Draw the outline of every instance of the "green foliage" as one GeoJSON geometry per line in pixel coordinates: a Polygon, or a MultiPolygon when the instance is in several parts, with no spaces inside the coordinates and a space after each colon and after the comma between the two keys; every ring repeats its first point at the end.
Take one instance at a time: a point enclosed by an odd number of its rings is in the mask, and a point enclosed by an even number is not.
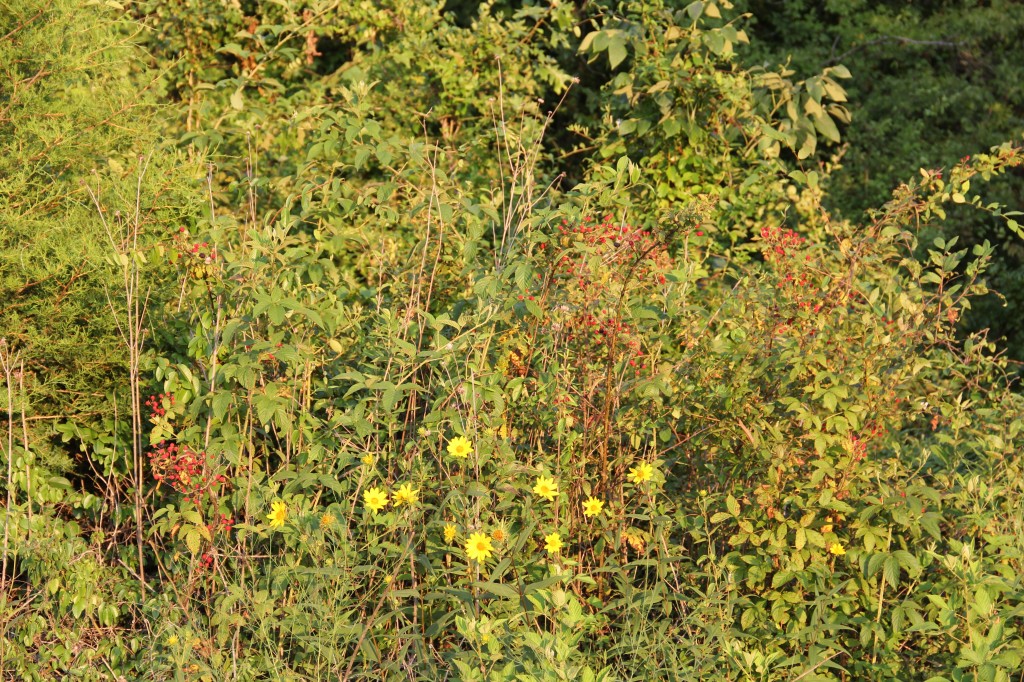
{"type": "MultiPolygon", "coordinates": [[[[129,218],[148,232],[188,211],[189,200],[178,194],[172,158],[163,155],[140,183],[138,155],[150,155],[156,141],[145,129],[154,107],[135,83],[132,40],[119,16],[109,9],[72,2],[24,2],[0,8],[0,58],[5,66],[0,115],[0,223],[3,227],[0,245],[0,356],[5,388],[0,394],[4,424],[3,642],[0,654],[5,673],[50,678],[59,670],[98,668],[103,660],[119,665],[138,644],[137,633],[125,635],[114,627],[132,612],[141,595],[134,574],[138,567],[118,547],[129,512],[119,505],[134,476],[123,451],[131,429],[128,386],[129,356],[123,340],[123,283],[109,256],[129,218]],[[94,198],[110,209],[101,219],[94,198]],[[138,213],[130,197],[137,197],[145,212],[138,213]],[[18,576],[17,589],[8,581],[18,576]]],[[[152,290],[135,294],[155,301],[163,298],[152,290]]]]}
{"type": "Polygon", "coordinates": [[[579,51],[596,55],[606,52],[613,68],[628,54],[632,55],[632,67],[615,74],[603,88],[608,116],[615,120],[611,136],[599,150],[599,159],[629,155],[657,174],[655,195],[663,206],[684,203],[704,194],[720,202],[720,229],[733,242],[746,241],[758,223],[767,219],[780,220],[791,202],[785,177],[789,169],[781,160],[784,151],[802,160],[815,153],[820,141],[836,143],[840,140],[837,123],[849,123],[845,92],[836,79],[850,77],[843,67],[830,68],[804,81],[794,81],[792,70],[743,70],[735,60],[735,49],[749,41],[740,18],[725,20],[722,11],[733,9],[729,2],[693,2],[684,10],[673,10],[658,3],[645,3],[609,20],[583,38],[579,51]]]}
{"type": "MultiPolygon", "coordinates": [[[[746,38],[728,3],[492,5],[446,13],[439,4],[181,2],[137,5],[164,104],[150,125],[184,151],[162,148],[94,175],[74,207],[85,226],[112,237],[90,257],[104,298],[89,305],[109,320],[106,383],[121,401],[97,402],[105,423],[67,406],[57,438],[38,430],[16,437],[31,407],[11,361],[20,350],[4,345],[6,495],[0,668],[16,678],[614,680],[1011,679],[1023,662],[1024,478],[1017,451],[1024,411],[1003,357],[982,333],[958,339],[957,324],[981,295],[996,248],[935,235],[955,209],[1006,220],[1006,207],[981,195],[984,186],[1019,170],[1024,154],[1009,143],[938,173],[924,170],[864,222],[830,213],[831,164],[812,165],[846,120],[840,67],[797,80],[787,68],[743,69],[734,56],[746,38]],[[73,452],[82,444],[85,456],[44,486],[38,452],[73,452]],[[585,102],[597,105],[568,132],[558,122],[585,102]],[[561,176],[565,153],[581,157],[572,180],[561,176]],[[593,70],[573,84],[567,75],[573,59],[593,70]],[[566,94],[558,112],[536,100],[566,94]]],[[[67,163],[106,157],[117,144],[97,138],[67,163]]],[[[151,137],[126,135],[123,145],[145,145],[151,137]]]]}
{"type": "MultiPolygon", "coordinates": [[[[0,316],[3,337],[25,363],[25,398],[32,406],[33,418],[61,421],[66,414],[103,411],[104,394],[115,386],[107,377],[121,368],[112,316],[105,311],[104,286],[114,283],[95,272],[105,239],[82,184],[99,165],[120,167],[138,140],[120,126],[132,116],[134,89],[123,85],[124,67],[115,50],[97,53],[96,47],[121,41],[109,17],[95,11],[86,12],[80,29],[73,32],[62,29],[74,12],[71,3],[25,3],[2,10],[0,29],[7,38],[0,44],[0,58],[7,67],[0,124],[3,147],[0,163],[0,208],[4,229],[0,252],[4,304],[0,316]]],[[[69,466],[60,453],[41,451],[49,466],[61,469],[69,466]]]]}
{"type": "MultiPolygon", "coordinates": [[[[936,2],[799,2],[771,3],[749,0],[739,5],[751,14],[752,49],[745,53],[747,65],[787,60],[797,74],[815,74],[824,66],[843,64],[854,77],[847,84],[852,120],[843,132],[847,147],[825,203],[832,209],[851,218],[887,200],[893,185],[922,169],[950,169],[963,157],[1024,134],[1024,94],[1019,86],[1024,58],[1018,37],[1024,28],[1024,8],[1013,2],[974,3],[955,0],[936,2]]],[[[967,211],[952,213],[942,229],[942,237],[959,236],[969,247],[988,241],[999,248],[988,276],[992,288],[1001,293],[980,299],[966,319],[966,330],[991,329],[994,337],[1006,336],[1008,351],[1017,360],[1024,356],[1020,318],[1005,312],[1019,307],[1023,291],[1020,279],[1024,258],[1020,231],[1009,230],[1005,220],[986,218],[967,211]]],[[[1024,195],[1019,175],[1010,174],[993,183],[986,192],[989,199],[1017,209],[1024,195]]]]}

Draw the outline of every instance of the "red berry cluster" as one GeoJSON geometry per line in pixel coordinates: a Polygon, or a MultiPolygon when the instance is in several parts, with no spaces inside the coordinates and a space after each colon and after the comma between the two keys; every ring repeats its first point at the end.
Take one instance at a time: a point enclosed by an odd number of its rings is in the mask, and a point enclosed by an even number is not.
{"type": "Polygon", "coordinates": [[[218,258],[216,247],[205,241],[199,242],[191,240],[188,229],[182,226],[172,240],[178,255],[178,262],[186,267],[193,278],[200,279],[213,278],[217,271],[216,262],[218,258]]]}
{"type": "MultiPolygon", "coordinates": [[[[573,243],[580,243],[591,248],[596,248],[603,258],[603,267],[613,268],[618,265],[632,264],[639,259],[649,259],[660,266],[667,265],[668,256],[660,241],[647,230],[641,230],[627,224],[616,224],[611,216],[606,216],[599,224],[592,216],[585,216],[580,222],[575,224],[563,219],[558,227],[561,245],[568,246],[573,243]]],[[[568,278],[575,278],[579,288],[585,291],[598,284],[590,276],[587,266],[588,259],[585,254],[568,255],[564,254],[555,263],[556,274],[568,278]]],[[[640,278],[652,276],[651,264],[640,263],[633,274],[640,278]]],[[[652,275],[657,282],[663,284],[666,278],[658,271],[652,275]]]]}
{"type": "Polygon", "coordinates": [[[208,472],[206,453],[194,451],[186,445],[181,447],[175,443],[161,442],[150,455],[150,463],[155,481],[169,485],[198,506],[201,498],[226,482],[226,477],[220,474],[212,475],[208,472]]]}
{"type": "MultiPolygon", "coordinates": [[[[235,520],[233,517],[226,514],[220,514],[216,529],[225,532],[230,532],[235,524],[235,520]]],[[[208,527],[211,533],[215,532],[214,524],[210,524],[208,527]]]]}
{"type": "Polygon", "coordinates": [[[597,315],[586,311],[578,311],[573,315],[570,325],[571,332],[567,336],[567,341],[576,342],[577,347],[585,352],[596,355],[611,352],[612,347],[629,355],[628,365],[635,370],[635,374],[639,376],[638,360],[642,362],[644,354],[634,328],[616,315],[611,315],[608,310],[601,310],[597,315]]]}
{"type": "Polygon", "coordinates": [[[151,395],[145,402],[146,407],[150,408],[150,418],[154,421],[165,416],[167,411],[164,405],[174,405],[174,396],[171,394],[160,393],[160,394],[151,395]]]}
{"type": "Polygon", "coordinates": [[[862,440],[856,435],[851,435],[851,447],[854,461],[858,462],[863,460],[866,457],[868,444],[866,441],[862,440]]]}
{"type": "Polygon", "coordinates": [[[778,227],[766,227],[761,228],[760,234],[766,243],[763,253],[766,260],[790,257],[792,251],[798,249],[806,240],[791,229],[783,230],[778,227]]]}
{"type": "MultiPolygon", "coordinates": [[[[205,524],[207,529],[215,542],[218,535],[222,533],[226,535],[229,535],[235,523],[235,519],[231,516],[226,514],[219,514],[217,522],[205,524]]],[[[201,572],[213,569],[217,563],[216,548],[211,547],[210,551],[202,553],[197,569],[201,572]]]]}
{"type": "Polygon", "coordinates": [[[868,451],[868,447],[870,442],[877,439],[882,433],[882,429],[880,425],[874,421],[870,421],[863,426],[859,433],[851,435],[851,448],[854,461],[859,462],[866,458],[868,451]]]}
{"type": "MultiPolygon", "coordinates": [[[[765,243],[762,252],[766,262],[773,264],[781,277],[778,282],[779,296],[777,300],[793,303],[801,310],[819,312],[823,308],[822,298],[816,286],[818,278],[812,270],[812,258],[810,254],[805,254],[800,258],[802,248],[806,240],[792,230],[775,227],[762,227],[760,234],[765,243]]],[[[795,321],[791,319],[782,326],[788,328],[795,321]]]]}
{"type": "Polygon", "coordinates": [[[174,243],[180,253],[189,254],[208,264],[211,263],[217,259],[216,246],[211,247],[209,243],[205,241],[201,242],[192,242],[189,237],[189,233],[186,227],[180,227],[178,234],[174,238],[174,243]]]}

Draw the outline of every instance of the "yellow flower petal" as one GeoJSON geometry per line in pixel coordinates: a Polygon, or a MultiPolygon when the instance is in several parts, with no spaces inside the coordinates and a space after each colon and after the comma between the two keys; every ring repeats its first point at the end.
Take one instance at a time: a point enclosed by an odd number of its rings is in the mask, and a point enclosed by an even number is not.
{"type": "Polygon", "coordinates": [[[630,469],[628,477],[630,481],[636,484],[644,483],[651,480],[653,476],[653,465],[646,463],[642,463],[630,469]]]}
{"type": "Polygon", "coordinates": [[[448,445],[447,450],[448,454],[454,458],[463,459],[473,452],[473,445],[468,439],[462,436],[460,436],[451,440],[448,445]]]}
{"type": "Polygon", "coordinates": [[[271,528],[278,528],[283,527],[287,518],[287,506],[283,501],[277,500],[271,504],[271,513],[265,518],[271,528]]]}
{"type": "Polygon", "coordinates": [[[583,503],[584,515],[589,518],[597,516],[602,512],[604,505],[603,501],[594,497],[590,497],[583,503]]]}
{"type": "Polygon", "coordinates": [[[466,543],[466,552],[468,559],[483,563],[493,552],[493,547],[491,539],[485,534],[480,532],[472,533],[466,543]]]}
{"type": "Polygon", "coordinates": [[[388,495],[386,491],[376,487],[372,487],[364,492],[363,496],[365,506],[375,513],[386,507],[389,501],[388,495]]]}
{"type": "Polygon", "coordinates": [[[559,553],[563,546],[559,533],[551,533],[545,537],[545,550],[550,554],[555,554],[559,553]]]}
{"type": "Polygon", "coordinates": [[[532,490],[536,495],[549,501],[553,501],[558,492],[558,486],[556,481],[552,478],[540,476],[532,490]]]}
{"type": "Polygon", "coordinates": [[[414,504],[418,499],[418,490],[413,490],[411,484],[405,483],[396,490],[393,496],[394,505],[399,506],[402,504],[414,504]]]}

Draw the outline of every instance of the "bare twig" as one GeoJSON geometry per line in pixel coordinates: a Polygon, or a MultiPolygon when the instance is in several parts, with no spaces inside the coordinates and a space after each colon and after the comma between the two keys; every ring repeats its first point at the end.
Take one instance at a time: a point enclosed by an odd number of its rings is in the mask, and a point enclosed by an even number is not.
{"type": "Polygon", "coordinates": [[[876,45],[889,44],[921,46],[937,47],[953,49],[959,49],[967,44],[962,41],[957,42],[942,40],[922,40],[899,36],[881,36],[872,40],[854,46],[838,56],[831,56],[826,63],[826,67],[840,63],[847,57],[856,52],[876,45]]]}

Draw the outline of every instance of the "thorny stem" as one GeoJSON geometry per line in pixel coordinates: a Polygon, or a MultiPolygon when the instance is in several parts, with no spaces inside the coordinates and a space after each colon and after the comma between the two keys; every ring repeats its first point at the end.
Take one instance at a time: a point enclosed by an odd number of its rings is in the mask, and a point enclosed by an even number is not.
{"type": "Polygon", "coordinates": [[[6,450],[7,460],[7,482],[6,505],[4,517],[4,530],[2,560],[2,574],[0,574],[0,593],[6,593],[8,560],[10,515],[15,503],[13,488],[13,429],[14,425],[13,408],[13,389],[12,384],[13,362],[9,345],[5,339],[0,339],[0,364],[4,372],[7,391],[7,414],[8,434],[6,450]]]}

